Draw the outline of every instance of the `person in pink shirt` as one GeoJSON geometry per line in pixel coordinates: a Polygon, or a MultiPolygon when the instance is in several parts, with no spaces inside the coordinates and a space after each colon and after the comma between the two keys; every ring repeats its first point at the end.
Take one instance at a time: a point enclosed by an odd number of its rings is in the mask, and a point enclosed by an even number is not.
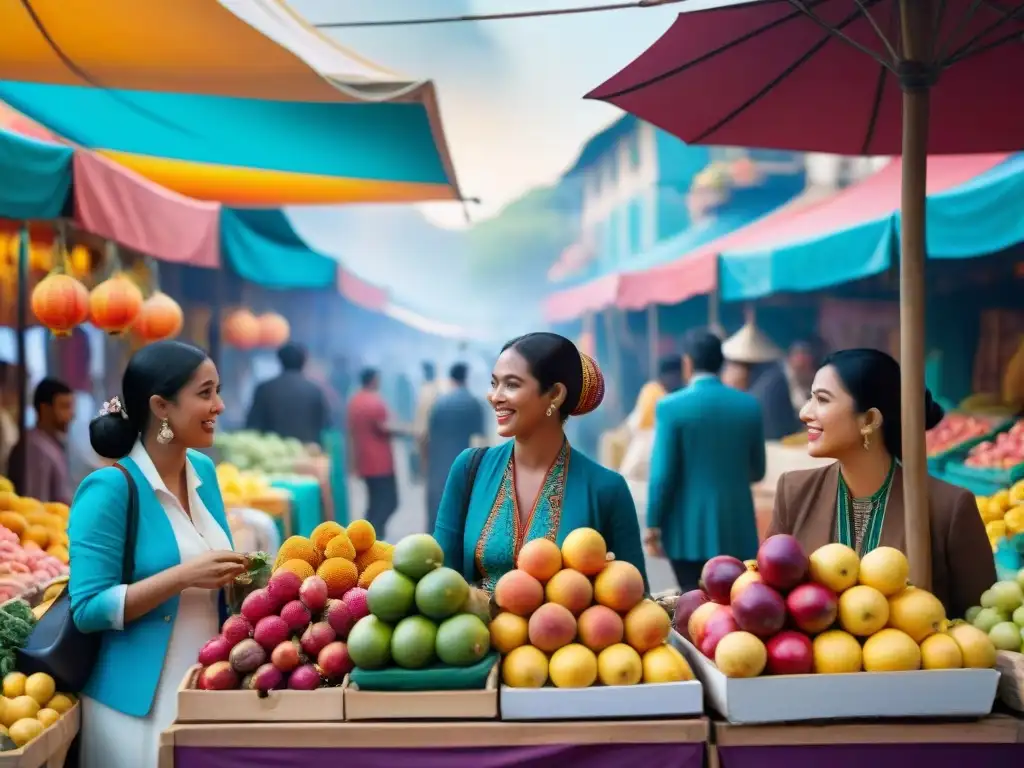
{"type": "Polygon", "coordinates": [[[350,399],[347,409],[347,418],[351,457],[350,461],[356,473],[365,483],[368,497],[366,518],[374,527],[379,537],[384,539],[387,523],[399,505],[391,439],[394,433],[388,426],[389,415],[385,402],[379,391],[380,380],[379,373],[373,369],[365,369],[360,376],[361,387],[350,399]]]}

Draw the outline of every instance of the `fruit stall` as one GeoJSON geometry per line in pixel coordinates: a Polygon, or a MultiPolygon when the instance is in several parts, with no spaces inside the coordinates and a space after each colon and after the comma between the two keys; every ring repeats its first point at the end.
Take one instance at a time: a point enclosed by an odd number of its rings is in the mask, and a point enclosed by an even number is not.
{"type": "Polygon", "coordinates": [[[645,760],[654,765],[821,765],[823,744],[836,762],[922,758],[946,764],[936,756],[957,754],[979,766],[1024,756],[1022,720],[993,713],[1000,677],[996,656],[1012,646],[1019,657],[1024,595],[1019,579],[995,584],[966,618],[950,617],[934,594],[908,585],[909,564],[900,551],[882,546],[862,557],[841,543],[806,554],[792,536],[775,536],[763,542],[755,562],[720,556],[704,565],[701,589],[670,599],[646,596],[643,577],[633,565],[614,559],[597,530],[571,531],[559,545],[543,538],[521,548],[515,568],[498,579],[491,594],[471,587],[459,573],[443,566],[444,553],[426,533],[409,536],[393,545],[376,539],[374,528],[361,519],[344,528],[332,521],[284,542],[271,567],[236,595],[237,611],[205,646],[180,687],[178,720],[163,736],[160,768],[250,766],[397,765],[415,749],[417,761],[446,766],[491,764],[621,766],[645,760]]]}

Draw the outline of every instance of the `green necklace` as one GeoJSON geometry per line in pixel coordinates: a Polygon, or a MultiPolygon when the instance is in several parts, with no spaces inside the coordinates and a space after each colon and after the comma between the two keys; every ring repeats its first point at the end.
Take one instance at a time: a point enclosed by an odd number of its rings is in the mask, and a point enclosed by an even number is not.
{"type": "Polygon", "coordinates": [[[860,556],[878,547],[887,504],[897,463],[894,459],[882,486],[868,500],[870,510],[859,547],[855,547],[854,529],[853,500],[850,492],[840,471],[837,499],[837,537],[839,542],[857,550],[860,556]]]}

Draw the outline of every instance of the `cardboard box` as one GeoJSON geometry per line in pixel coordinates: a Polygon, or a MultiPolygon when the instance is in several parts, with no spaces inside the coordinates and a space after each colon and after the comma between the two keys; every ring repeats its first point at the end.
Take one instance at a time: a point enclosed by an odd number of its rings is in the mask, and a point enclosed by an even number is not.
{"type": "Polygon", "coordinates": [[[344,685],[346,721],[364,721],[413,720],[418,721],[441,720],[486,720],[498,718],[498,663],[495,663],[488,677],[485,689],[481,690],[400,692],[360,691],[347,675],[344,685]]]}
{"type": "Polygon", "coordinates": [[[202,667],[197,664],[188,670],[178,690],[178,712],[176,723],[241,722],[328,722],[343,721],[345,713],[343,689],[339,686],[308,691],[278,690],[261,697],[256,691],[246,690],[224,691],[206,691],[196,689],[196,682],[202,667]]]}
{"type": "Polygon", "coordinates": [[[996,669],[927,670],[886,673],[819,674],[770,676],[745,679],[727,679],[715,665],[686,640],[673,632],[670,639],[685,655],[698,679],[703,683],[709,702],[730,724],[753,724],[867,718],[981,717],[991,714],[1000,675],[996,669]]]}
{"type": "Polygon", "coordinates": [[[509,721],[528,721],[587,720],[628,717],[637,718],[701,716],[703,712],[703,688],[700,682],[694,681],[607,687],[602,686],[574,689],[547,687],[536,689],[519,689],[502,686],[500,690],[500,718],[509,721]]]}
{"type": "Polygon", "coordinates": [[[80,705],[77,701],[58,721],[48,728],[37,738],[19,749],[0,753],[0,768],[63,768],[69,748],[80,728],[80,705]]]}

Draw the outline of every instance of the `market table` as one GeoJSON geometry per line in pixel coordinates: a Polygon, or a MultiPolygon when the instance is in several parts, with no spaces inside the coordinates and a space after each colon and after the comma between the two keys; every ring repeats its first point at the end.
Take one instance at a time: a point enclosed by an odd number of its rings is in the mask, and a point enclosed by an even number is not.
{"type": "Polygon", "coordinates": [[[661,768],[702,768],[709,727],[705,718],[687,720],[539,723],[476,722],[288,723],[174,725],[162,734],[159,768],[313,768],[342,765],[346,768],[390,768],[409,764],[421,768],[521,768],[635,768],[644,764],[661,768]]]}
{"type": "Polygon", "coordinates": [[[714,768],[828,768],[905,768],[918,765],[933,768],[984,768],[1008,765],[1024,765],[1024,722],[1008,715],[996,714],[977,721],[934,722],[902,721],[851,723],[826,722],[810,724],[768,725],[733,725],[717,721],[712,724],[712,745],[709,749],[709,767],[714,768]]]}

